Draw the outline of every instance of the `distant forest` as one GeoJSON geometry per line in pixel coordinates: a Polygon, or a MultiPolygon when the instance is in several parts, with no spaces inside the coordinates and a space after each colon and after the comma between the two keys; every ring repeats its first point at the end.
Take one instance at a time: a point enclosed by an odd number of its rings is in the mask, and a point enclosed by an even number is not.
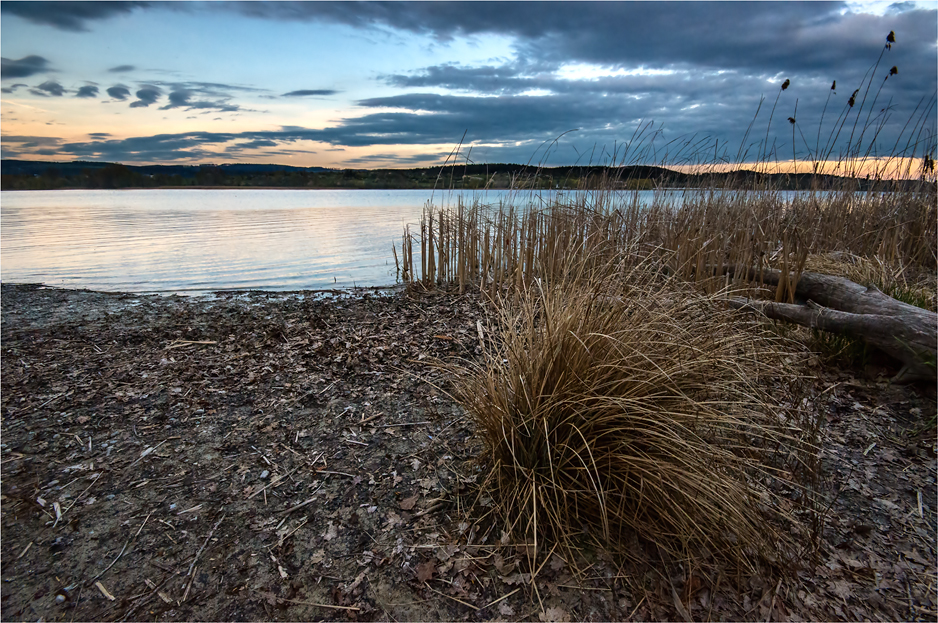
{"type": "Polygon", "coordinates": [[[261,164],[183,165],[148,165],[142,166],[95,162],[46,162],[5,159],[0,162],[0,190],[44,190],[74,188],[99,189],[199,187],[361,189],[430,189],[434,188],[475,189],[491,188],[652,190],[656,188],[731,187],[748,188],[765,185],[772,188],[796,190],[840,188],[850,185],[861,191],[873,188],[894,189],[908,185],[904,183],[848,179],[834,176],[772,174],[766,175],[744,170],[727,173],[687,174],[660,167],[648,166],[605,167],[599,166],[575,166],[539,168],[517,164],[480,164],[404,169],[334,169],[261,164]]]}

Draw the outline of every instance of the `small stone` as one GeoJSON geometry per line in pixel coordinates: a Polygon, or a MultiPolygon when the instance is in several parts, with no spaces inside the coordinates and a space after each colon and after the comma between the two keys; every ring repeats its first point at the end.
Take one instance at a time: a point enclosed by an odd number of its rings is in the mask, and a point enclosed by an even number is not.
{"type": "Polygon", "coordinates": [[[260,479],[266,479],[269,475],[269,471],[264,469],[260,475],[260,479]]]}

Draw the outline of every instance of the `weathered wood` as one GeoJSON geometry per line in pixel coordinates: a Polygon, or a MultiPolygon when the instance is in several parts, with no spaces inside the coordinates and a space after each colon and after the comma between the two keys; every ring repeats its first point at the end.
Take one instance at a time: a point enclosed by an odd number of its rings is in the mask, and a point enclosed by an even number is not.
{"type": "MultiPolygon", "coordinates": [[[[732,307],[755,309],[770,318],[786,321],[827,331],[861,338],[903,363],[903,367],[893,380],[899,382],[936,379],[936,360],[938,356],[938,317],[935,313],[899,301],[872,287],[868,288],[843,278],[813,273],[803,273],[797,283],[795,296],[806,304],[787,304],[733,297],[728,301],[732,307]]],[[[751,280],[759,280],[758,269],[741,269],[737,267],[726,267],[725,271],[733,275],[744,275],[751,280]]],[[[780,271],[762,270],[762,282],[775,286],[780,281],[780,271]]]]}
{"type": "MultiPolygon", "coordinates": [[[[875,314],[910,315],[936,322],[936,313],[899,301],[883,293],[876,288],[863,286],[845,278],[809,272],[803,272],[797,282],[795,294],[798,299],[811,300],[825,307],[860,314],[875,314]]],[[[779,283],[781,276],[780,270],[762,269],[761,273],[763,283],[774,286],[779,283]]],[[[759,269],[749,269],[746,273],[750,281],[758,281],[760,273],[759,269]]],[[[724,270],[733,277],[743,271],[736,267],[728,267],[724,270]]]]}

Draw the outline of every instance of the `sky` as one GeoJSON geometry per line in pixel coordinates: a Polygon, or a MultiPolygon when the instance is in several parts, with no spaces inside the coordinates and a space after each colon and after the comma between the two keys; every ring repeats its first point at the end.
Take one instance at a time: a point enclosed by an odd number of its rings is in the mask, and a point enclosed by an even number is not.
{"type": "Polygon", "coordinates": [[[455,152],[460,162],[484,163],[697,165],[837,159],[848,145],[858,146],[861,157],[917,155],[934,148],[938,83],[938,2],[516,2],[284,2],[4,2],[0,2],[2,89],[0,96],[0,150],[2,157],[58,161],[80,160],[146,164],[265,163],[342,168],[403,168],[441,164],[455,152]]]}

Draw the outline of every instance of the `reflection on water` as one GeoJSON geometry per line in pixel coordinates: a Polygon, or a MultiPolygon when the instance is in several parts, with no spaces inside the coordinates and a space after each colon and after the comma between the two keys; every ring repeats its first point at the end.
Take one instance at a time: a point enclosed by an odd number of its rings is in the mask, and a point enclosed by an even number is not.
{"type": "MultiPolygon", "coordinates": [[[[391,243],[399,245],[404,224],[418,224],[423,207],[431,197],[430,191],[402,190],[160,190],[152,190],[2,192],[0,203],[0,275],[5,282],[39,282],[54,286],[128,292],[200,292],[229,289],[293,290],[394,284],[396,274],[391,243]]],[[[503,201],[519,206],[552,201],[557,193],[515,193],[492,191],[475,194],[467,191],[468,198],[495,205],[503,201]]],[[[453,205],[457,198],[450,192],[433,196],[435,205],[453,205]]],[[[624,193],[628,199],[648,203],[655,193],[624,193]]]]}
{"type": "MultiPolygon", "coordinates": [[[[0,274],[5,282],[39,282],[54,286],[128,292],[192,292],[234,289],[292,290],[393,284],[396,276],[391,243],[399,245],[404,223],[415,224],[431,195],[430,191],[256,190],[159,190],[2,192],[0,215],[0,274]]],[[[483,201],[496,203],[505,195],[494,191],[483,196],[483,201]]],[[[434,200],[453,201],[437,192],[434,200]]]]}
{"type": "Polygon", "coordinates": [[[171,190],[83,191],[3,192],[0,216],[0,264],[5,282],[41,282],[50,285],[112,291],[182,292],[227,289],[293,290],[395,283],[395,272],[391,244],[400,241],[404,223],[416,223],[430,192],[422,191],[171,190]]]}

